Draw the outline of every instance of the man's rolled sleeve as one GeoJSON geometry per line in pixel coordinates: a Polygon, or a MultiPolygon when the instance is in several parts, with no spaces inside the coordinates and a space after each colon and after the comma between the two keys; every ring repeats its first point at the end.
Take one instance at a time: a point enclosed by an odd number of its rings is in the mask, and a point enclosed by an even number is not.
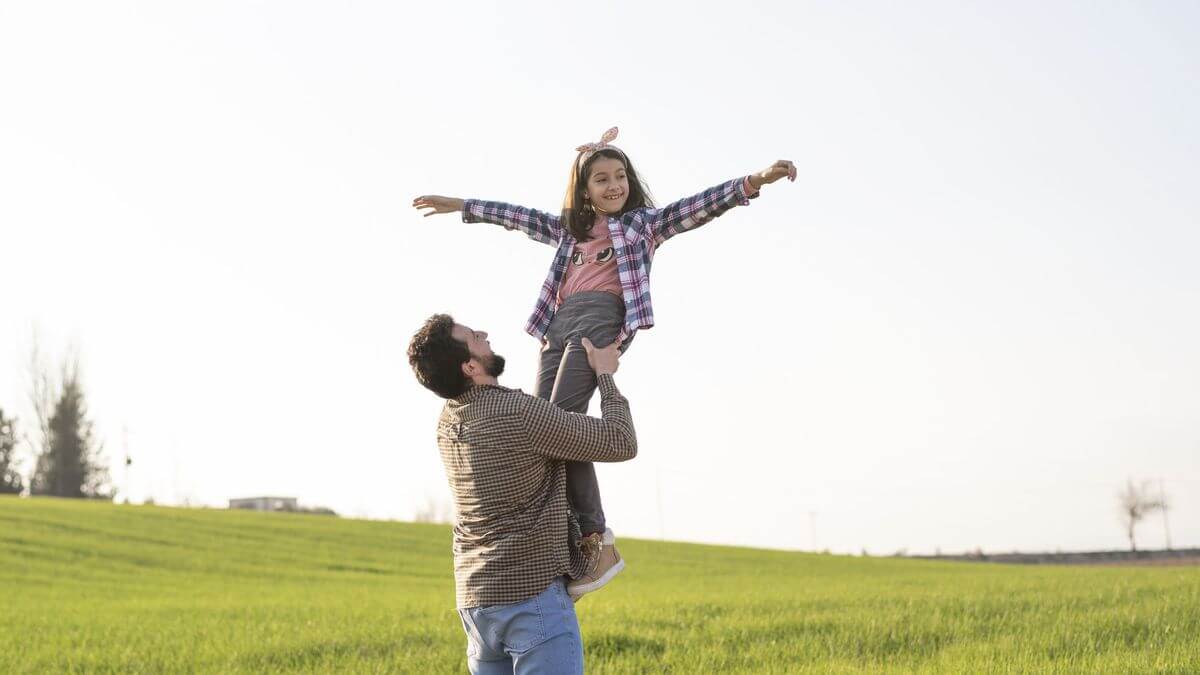
{"type": "Polygon", "coordinates": [[[527,408],[522,417],[529,447],[532,452],[555,459],[574,461],[613,462],[626,461],[635,457],[637,452],[637,442],[628,402],[618,389],[611,375],[602,375],[597,378],[601,399],[602,418],[590,417],[584,414],[568,412],[543,399],[530,396],[526,402],[527,408]]]}

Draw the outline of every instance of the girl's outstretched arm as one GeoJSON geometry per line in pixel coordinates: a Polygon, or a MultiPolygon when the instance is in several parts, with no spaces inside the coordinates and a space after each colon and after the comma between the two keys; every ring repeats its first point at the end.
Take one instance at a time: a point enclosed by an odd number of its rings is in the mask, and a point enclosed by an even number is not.
{"type": "Polygon", "coordinates": [[[493,202],[470,199],[466,200],[435,195],[423,195],[413,200],[413,208],[429,210],[423,216],[461,211],[463,222],[485,222],[500,225],[510,230],[519,229],[533,240],[555,246],[559,243],[563,232],[559,216],[528,208],[499,202],[493,202]]]}
{"type": "Polygon", "coordinates": [[[721,215],[734,206],[748,204],[748,199],[756,197],[759,189],[764,185],[772,183],[786,176],[793,182],[796,177],[796,168],[790,160],[779,160],[766,169],[742,178],[735,179],[670,204],[660,209],[647,212],[646,226],[656,246],[680,233],[694,229],[721,215]]]}

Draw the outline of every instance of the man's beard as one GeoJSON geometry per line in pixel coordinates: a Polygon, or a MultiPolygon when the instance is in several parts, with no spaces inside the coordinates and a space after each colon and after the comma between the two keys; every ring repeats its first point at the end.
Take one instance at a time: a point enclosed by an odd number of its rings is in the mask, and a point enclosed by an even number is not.
{"type": "Polygon", "coordinates": [[[498,378],[503,373],[505,366],[505,361],[504,357],[493,353],[486,361],[481,361],[487,375],[494,378],[498,378]]]}

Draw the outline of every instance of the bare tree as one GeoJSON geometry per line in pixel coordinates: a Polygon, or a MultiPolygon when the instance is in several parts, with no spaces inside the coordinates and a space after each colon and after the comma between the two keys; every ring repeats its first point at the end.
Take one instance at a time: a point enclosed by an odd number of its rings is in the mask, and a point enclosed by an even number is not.
{"type": "Polygon", "coordinates": [[[40,338],[35,327],[32,335],[29,361],[27,365],[30,384],[29,396],[37,427],[36,441],[29,442],[35,454],[46,449],[49,445],[50,435],[50,419],[52,415],[56,394],[55,382],[45,358],[40,349],[40,338]]]}
{"type": "Polygon", "coordinates": [[[1130,543],[1131,551],[1136,551],[1135,532],[1136,525],[1148,515],[1154,511],[1166,508],[1165,497],[1160,494],[1156,495],[1151,481],[1143,481],[1137,486],[1130,478],[1126,486],[1118,495],[1119,508],[1122,520],[1130,543]]]}
{"type": "Polygon", "coordinates": [[[1159,491],[1164,529],[1166,550],[1171,550],[1172,548],[1168,517],[1168,513],[1170,506],[1169,500],[1165,492],[1162,479],[1160,477],[1159,482],[1159,491]]]}

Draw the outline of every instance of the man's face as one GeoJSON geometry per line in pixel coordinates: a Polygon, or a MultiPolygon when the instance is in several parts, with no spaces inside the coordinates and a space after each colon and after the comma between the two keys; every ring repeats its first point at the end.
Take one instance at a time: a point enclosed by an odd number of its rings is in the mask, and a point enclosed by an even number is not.
{"type": "Polygon", "coordinates": [[[454,338],[466,344],[471,357],[483,368],[485,373],[492,377],[498,377],[504,372],[505,358],[494,353],[491,348],[487,333],[483,331],[477,331],[460,324],[455,324],[451,333],[454,338]]]}

